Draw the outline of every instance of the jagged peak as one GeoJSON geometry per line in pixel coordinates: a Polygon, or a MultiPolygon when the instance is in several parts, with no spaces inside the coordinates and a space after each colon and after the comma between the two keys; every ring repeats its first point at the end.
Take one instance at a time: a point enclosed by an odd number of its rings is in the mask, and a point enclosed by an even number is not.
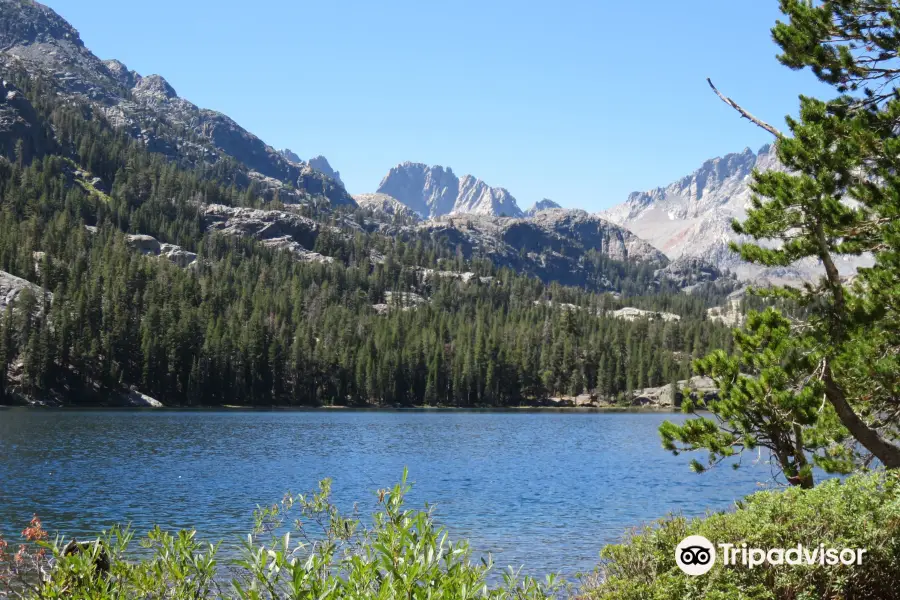
{"type": "Polygon", "coordinates": [[[532,216],[538,212],[546,210],[556,209],[560,209],[562,208],[559,204],[552,200],[547,198],[543,198],[542,200],[535,202],[533,206],[524,212],[526,216],[532,216]]]}
{"type": "Polygon", "coordinates": [[[138,79],[133,90],[140,95],[151,96],[161,99],[169,99],[176,98],[177,94],[174,88],[161,76],[156,74],[152,74],[138,79]]]}
{"type": "Polygon", "coordinates": [[[0,50],[20,45],[26,45],[56,41],[68,42],[80,47],[84,45],[77,30],[50,7],[31,0],[0,0],[0,46],[0,50]]]}

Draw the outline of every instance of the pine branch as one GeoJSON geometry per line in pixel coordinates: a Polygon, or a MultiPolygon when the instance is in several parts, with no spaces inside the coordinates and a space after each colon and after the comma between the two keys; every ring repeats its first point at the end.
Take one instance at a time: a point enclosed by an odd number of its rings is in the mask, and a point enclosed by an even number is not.
{"type": "Polygon", "coordinates": [[[783,135],[779,130],[754,116],[748,112],[735,102],[721,93],[714,85],[710,78],[707,79],[708,84],[721,100],[736,110],[740,115],[773,135],[777,138],[783,137],[783,135]]]}

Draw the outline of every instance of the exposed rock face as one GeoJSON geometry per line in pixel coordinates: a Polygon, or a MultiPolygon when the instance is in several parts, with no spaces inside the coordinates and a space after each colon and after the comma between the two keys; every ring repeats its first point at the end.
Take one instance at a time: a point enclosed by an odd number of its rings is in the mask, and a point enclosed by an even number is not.
{"type": "Polygon", "coordinates": [[[670,321],[680,321],[681,317],[676,314],[664,312],[656,312],[630,307],[626,307],[609,313],[611,317],[618,319],[632,321],[642,319],[670,321]]]}
{"type": "Polygon", "coordinates": [[[108,118],[112,124],[142,141],[153,151],[166,154],[189,166],[201,163],[214,164],[228,155],[251,170],[292,185],[311,194],[324,196],[334,205],[354,203],[342,186],[328,176],[311,168],[304,172],[301,165],[293,164],[255,136],[221,113],[202,109],[179,97],[165,79],[157,75],[142,77],[117,60],[101,61],[85,47],[76,30],[51,9],[31,0],[0,0],[0,66],[12,71],[24,71],[33,76],[38,75],[53,83],[62,97],[88,103],[108,118]],[[188,130],[200,142],[179,137],[182,130],[188,130]]]}
{"type": "Polygon", "coordinates": [[[290,162],[298,165],[302,165],[303,163],[302,159],[295,153],[291,150],[286,148],[279,151],[279,154],[284,158],[290,162]]]}
{"type": "Polygon", "coordinates": [[[340,177],[340,172],[333,169],[326,158],[323,156],[319,155],[312,158],[308,161],[309,166],[318,171],[330,177],[342,186],[344,186],[344,184],[340,177]]]}
{"type": "Polygon", "coordinates": [[[44,155],[50,147],[50,141],[32,106],[23,93],[10,83],[6,81],[0,81],[0,156],[5,157],[10,160],[16,160],[17,143],[21,141],[22,160],[26,163],[30,162],[32,158],[44,155]]]}
{"type": "Polygon", "coordinates": [[[745,315],[743,314],[742,307],[743,293],[737,293],[729,296],[726,302],[723,306],[718,306],[707,309],[707,318],[711,321],[719,322],[730,327],[738,327],[742,326],[745,320],[745,315]]]}
{"type": "Polygon", "coordinates": [[[42,288],[24,279],[15,276],[4,271],[0,271],[0,311],[5,310],[8,305],[15,303],[16,300],[25,289],[30,289],[38,299],[42,296],[43,292],[42,288]]]}
{"type": "Polygon", "coordinates": [[[477,214],[513,217],[522,216],[522,212],[517,205],[514,197],[504,188],[492,188],[480,180],[470,175],[466,175],[460,180],[458,197],[450,214],[477,214]]]}
{"type": "Polygon", "coordinates": [[[731,220],[744,218],[752,195],[749,188],[750,176],[755,168],[762,170],[781,169],[771,147],[765,146],[756,154],[747,148],[743,152],[707,161],[694,173],[666,187],[629,195],[628,201],[604,213],[610,220],[626,227],[664,252],[672,259],[687,257],[701,258],[721,269],[728,268],[746,275],[752,270],[728,249],[728,242],[737,238],[731,229],[731,220]]]}
{"type": "MultiPolygon", "coordinates": [[[[730,270],[744,280],[761,276],[774,278],[783,282],[795,282],[799,279],[813,279],[824,272],[815,260],[804,261],[793,266],[790,270],[780,269],[775,272],[745,262],[727,246],[732,241],[750,241],[735,234],[731,227],[732,220],[744,220],[752,195],[750,186],[752,171],[786,170],[778,160],[774,148],[766,144],[756,154],[748,148],[741,152],[706,161],[696,172],[665,187],[643,192],[632,193],[627,201],[603,213],[608,219],[627,228],[663,251],[670,258],[700,258],[721,270],[730,270]]],[[[859,266],[870,263],[867,259],[841,261],[842,272],[851,273],[859,266]]]]}
{"type": "Polygon", "coordinates": [[[686,387],[691,390],[691,398],[696,399],[701,398],[705,400],[715,399],[718,395],[718,389],[713,380],[707,377],[696,376],[688,380],[678,381],[673,395],[672,385],[663,386],[656,388],[646,388],[634,392],[633,406],[655,406],[663,408],[673,408],[681,405],[683,398],[683,391],[686,387]]]}
{"type": "Polygon", "coordinates": [[[492,217],[473,215],[449,215],[419,225],[419,230],[429,233],[432,237],[443,238],[450,247],[459,247],[466,258],[470,257],[477,252],[492,259],[499,266],[507,266],[522,272],[531,273],[546,281],[557,281],[565,285],[590,285],[595,288],[612,289],[591,280],[584,259],[585,252],[593,250],[621,261],[648,261],[661,267],[669,263],[664,255],[623,228],[583,211],[555,209],[541,212],[531,219],[492,217]]]}
{"type": "Polygon", "coordinates": [[[196,261],[197,257],[196,253],[187,251],[177,245],[166,243],[161,243],[155,238],[151,236],[142,234],[126,235],[126,240],[129,245],[135,249],[146,255],[159,256],[167,259],[180,267],[185,268],[192,264],[196,261]]]}
{"type": "Polygon", "coordinates": [[[418,219],[418,215],[397,199],[385,194],[376,193],[366,194],[354,195],[353,197],[360,208],[370,210],[388,216],[396,216],[413,218],[418,219]]]}
{"type": "Polygon", "coordinates": [[[123,394],[122,399],[124,406],[143,408],[162,408],[164,407],[163,403],[136,390],[129,390],[123,394]]]}
{"type": "Polygon", "coordinates": [[[654,274],[659,278],[663,278],[674,283],[680,287],[685,288],[699,284],[717,281],[722,278],[722,273],[718,268],[701,258],[682,256],[654,274]]]}
{"type": "Polygon", "coordinates": [[[377,191],[395,198],[424,218],[434,218],[450,214],[474,214],[490,216],[519,217],[523,215],[511,194],[503,188],[493,188],[471,175],[466,175],[460,180],[449,167],[445,170],[442,166],[430,166],[420,163],[405,162],[393,168],[382,181],[377,191]]]}
{"type": "Polygon", "coordinates": [[[552,200],[545,198],[535,203],[529,210],[525,211],[524,215],[529,217],[533,216],[538,212],[545,210],[562,208],[561,206],[552,200]]]}
{"type": "MultiPolygon", "coordinates": [[[[323,226],[311,219],[290,212],[225,206],[213,204],[206,207],[204,211],[204,223],[209,230],[218,231],[226,235],[246,236],[259,240],[266,246],[291,251],[299,260],[321,262],[331,262],[335,259],[311,251],[323,226]]],[[[341,234],[339,229],[331,228],[335,232],[341,234]]]]}

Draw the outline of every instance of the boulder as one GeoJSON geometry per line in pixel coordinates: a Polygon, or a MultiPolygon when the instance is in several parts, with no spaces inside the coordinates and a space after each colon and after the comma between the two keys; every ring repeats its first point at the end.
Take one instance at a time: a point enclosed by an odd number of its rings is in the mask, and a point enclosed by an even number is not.
{"type": "Polygon", "coordinates": [[[144,408],[160,408],[164,407],[163,403],[134,389],[129,389],[123,395],[123,401],[126,406],[144,408]]]}

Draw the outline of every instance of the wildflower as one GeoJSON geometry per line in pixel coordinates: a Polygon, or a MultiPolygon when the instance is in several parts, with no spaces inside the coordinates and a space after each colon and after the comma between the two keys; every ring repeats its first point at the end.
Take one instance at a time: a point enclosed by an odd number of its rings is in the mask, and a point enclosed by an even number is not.
{"type": "Polygon", "coordinates": [[[34,515],[30,522],[29,526],[22,531],[22,536],[29,541],[38,541],[47,539],[48,535],[46,531],[43,530],[41,521],[37,515],[34,515]]]}

